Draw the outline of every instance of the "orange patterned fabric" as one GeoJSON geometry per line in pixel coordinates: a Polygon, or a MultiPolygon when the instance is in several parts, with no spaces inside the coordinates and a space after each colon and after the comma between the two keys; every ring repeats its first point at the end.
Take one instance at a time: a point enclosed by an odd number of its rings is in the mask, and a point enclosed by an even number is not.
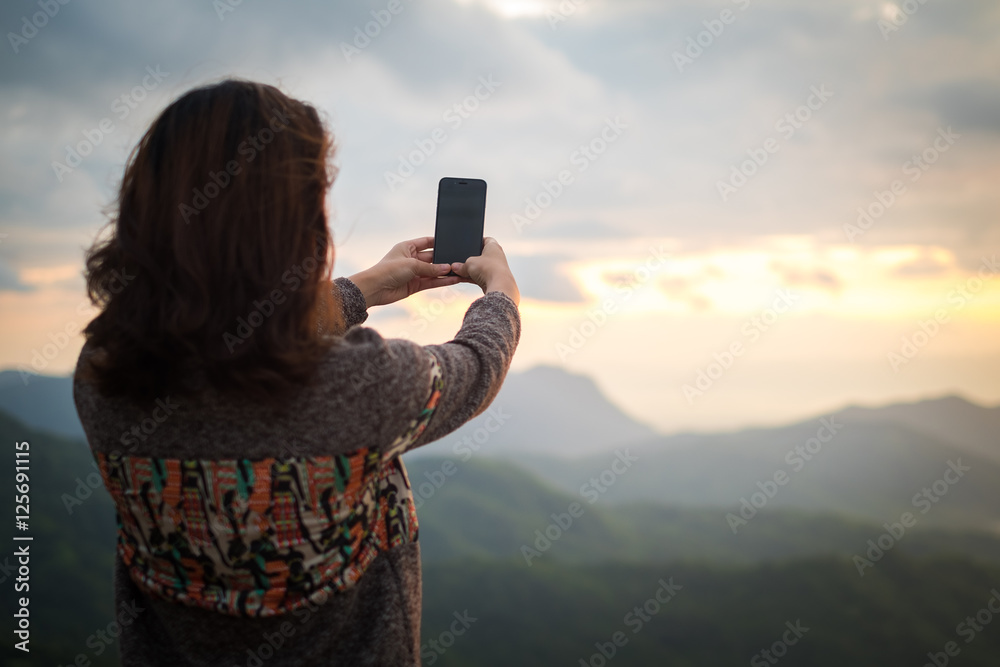
{"type": "Polygon", "coordinates": [[[321,603],[331,594],[353,587],[380,552],[417,540],[418,524],[408,477],[398,456],[421,435],[432,415],[442,390],[440,369],[431,354],[433,383],[430,399],[406,430],[385,452],[363,449],[339,456],[304,458],[271,458],[260,460],[188,460],[97,454],[103,480],[115,503],[118,519],[118,551],[133,580],[143,591],[179,602],[232,615],[267,616],[285,613],[310,603],[321,603]]]}

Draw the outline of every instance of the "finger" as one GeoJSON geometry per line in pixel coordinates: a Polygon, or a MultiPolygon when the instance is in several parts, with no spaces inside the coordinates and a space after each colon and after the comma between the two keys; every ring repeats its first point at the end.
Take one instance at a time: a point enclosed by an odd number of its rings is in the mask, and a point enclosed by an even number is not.
{"type": "Polygon", "coordinates": [[[457,276],[445,276],[447,277],[429,278],[420,278],[417,284],[416,291],[423,291],[429,289],[454,285],[463,281],[457,276]]]}
{"type": "Polygon", "coordinates": [[[437,264],[429,263],[415,258],[410,262],[409,266],[414,276],[423,277],[438,277],[448,272],[451,267],[447,264],[437,264]]]}
{"type": "Polygon", "coordinates": [[[410,251],[410,256],[415,256],[417,252],[431,248],[433,248],[434,242],[434,236],[426,236],[413,239],[403,242],[403,243],[410,251]]]}
{"type": "Polygon", "coordinates": [[[468,271],[465,263],[460,263],[456,262],[456,263],[451,264],[451,271],[452,271],[462,277],[468,277],[468,271]]]}
{"type": "Polygon", "coordinates": [[[416,253],[415,258],[423,262],[432,263],[433,259],[434,250],[424,250],[416,253]]]}
{"type": "Polygon", "coordinates": [[[427,242],[429,238],[432,246],[433,241],[433,237],[422,237],[406,240],[396,243],[385,257],[386,259],[402,257],[409,258],[414,258],[419,251],[430,247],[427,242]]]}

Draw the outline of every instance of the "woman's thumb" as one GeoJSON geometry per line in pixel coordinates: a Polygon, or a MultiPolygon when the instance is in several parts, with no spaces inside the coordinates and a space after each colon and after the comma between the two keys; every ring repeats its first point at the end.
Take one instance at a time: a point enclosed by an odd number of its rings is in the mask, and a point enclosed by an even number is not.
{"type": "Polygon", "coordinates": [[[447,264],[437,264],[424,262],[414,259],[412,263],[415,275],[419,276],[434,277],[440,276],[445,274],[452,268],[447,264]]]}

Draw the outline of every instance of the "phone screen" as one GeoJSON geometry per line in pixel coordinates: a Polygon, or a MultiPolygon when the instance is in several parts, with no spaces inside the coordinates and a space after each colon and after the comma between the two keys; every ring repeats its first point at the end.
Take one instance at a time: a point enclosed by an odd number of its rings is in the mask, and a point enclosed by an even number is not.
{"type": "Polygon", "coordinates": [[[451,178],[443,178],[439,181],[433,263],[444,263],[465,262],[469,257],[481,255],[482,250],[486,196],[486,181],[479,179],[451,178]]]}

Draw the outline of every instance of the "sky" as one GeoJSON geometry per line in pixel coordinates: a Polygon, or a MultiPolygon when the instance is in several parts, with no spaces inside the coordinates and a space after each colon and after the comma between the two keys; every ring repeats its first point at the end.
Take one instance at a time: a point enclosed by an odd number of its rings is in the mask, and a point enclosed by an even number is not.
{"type": "MultiPolygon", "coordinates": [[[[990,0],[879,2],[868,1],[730,0],[710,3],[643,0],[376,0],[372,2],[209,0],[175,2],[19,0],[0,5],[0,117],[0,367],[53,375],[71,372],[82,344],[79,331],[94,314],[83,290],[83,253],[104,223],[129,152],[160,110],[192,87],[234,76],[267,82],[318,107],[336,140],[338,176],[327,203],[336,247],[335,275],[349,275],[378,261],[397,241],[433,234],[437,180],[447,175],[488,181],[486,232],[504,247],[521,291],[522,334],[512,371],[553,364],[590,377],[622,410],[664,432],[724,430],[803,419],[853,403],[876,405],[956,393],[983,404],[1000,404],[1000,7],[990,0]]],[[[451,339],[479,288],[461,284],[372,310],[368,323],[387,336],[437,344],[451,339]]]]}

